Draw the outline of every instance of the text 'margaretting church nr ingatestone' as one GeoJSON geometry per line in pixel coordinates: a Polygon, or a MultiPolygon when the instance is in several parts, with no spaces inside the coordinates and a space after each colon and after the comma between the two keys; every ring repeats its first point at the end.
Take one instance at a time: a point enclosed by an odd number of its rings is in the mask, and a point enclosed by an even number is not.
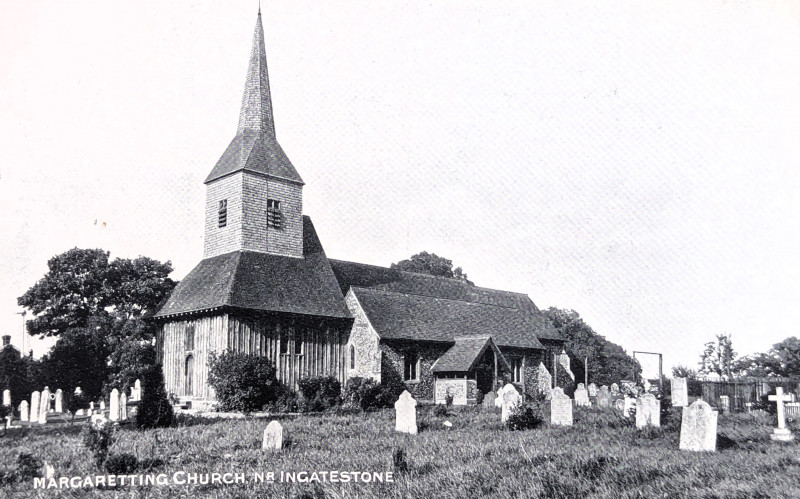
{"type": "Polygon", "coordinates": [[[228,350],[266,356],[275,364],[279,380],[294,388],[302,377],[334,375],[343,385],[354,375],[379,381],[401,380],[419,402],[442,403],[449,394],[455,404],[475,404],[477,393],[494,390],[503,378],[528,393],[536,392],[540,363],[552,368],[555,353],[562,351],[564,341],[527,295],[474,286],[464,281],[327,258],[310,218],[302,214],[302,193],[304,182],[276,139],[261,18],[259,11],[236,134],[206,179],[204,258],[178,285],[153,318],[161,323],[157,343],[167,390],[198,406],[215,400],[207,379],[210,353],[228,350]]]}

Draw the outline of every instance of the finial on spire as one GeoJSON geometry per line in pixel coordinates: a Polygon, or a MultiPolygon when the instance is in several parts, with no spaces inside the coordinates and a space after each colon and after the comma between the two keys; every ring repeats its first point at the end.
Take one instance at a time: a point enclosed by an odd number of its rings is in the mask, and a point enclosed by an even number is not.
{"type": "Polygon", "coordinates": [[[264,132],[273,138],[275,137],[275,132],[266,60],[264,34],[260,11],[255,28],[251,53],[243,97],[238,130],[240,132],[247,130],[264,132]]]}
{"type": "Polygon", "coordinates": [[[261,16],[261,1],[259,0],[258,9],[258,16],[261,16]]]}

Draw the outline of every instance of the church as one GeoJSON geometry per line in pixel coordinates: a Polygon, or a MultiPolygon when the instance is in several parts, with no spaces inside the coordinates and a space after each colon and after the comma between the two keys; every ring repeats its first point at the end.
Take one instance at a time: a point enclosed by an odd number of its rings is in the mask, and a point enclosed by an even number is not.
{"type": "Polygon", "coordinates": [[[261,14],[259,10],[236,134],[206,179],[204,258],[177,286],[153,317],[160,324],[157,346],[167,391],[197,407],[214,402],[215,394],[207,379],[209,354],[226,350],[268,357],[275,366],[279,380],[294,389],[303,377],[334,376],[344,385],[350,377],[368,377],[380,382],[401,381],[420,403],[475,404],[482,394],[510,381],[524,392],[535,393],[547,366],[553,369],[565,342],[527,295],[478,287],[464,281],[327,258],[310,218],[303,215],[303,179],[277,141],[273,116],[261,14]]]}

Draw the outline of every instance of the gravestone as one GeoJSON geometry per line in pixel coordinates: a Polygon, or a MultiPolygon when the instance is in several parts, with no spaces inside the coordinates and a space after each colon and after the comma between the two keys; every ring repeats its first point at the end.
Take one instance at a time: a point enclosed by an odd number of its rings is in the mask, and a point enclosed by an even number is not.
{"type": "Polygon", "coordinates": [[[43,412],[45,413],[49,412],[50,401],[50,397],[51,393],[49,387],[45,386],[44,390],[41,392],[40,409],[40,413],[43,412]]]}
{"type": "Polygon", "coordinates": [[[672,378],[671,383],[671,398],[672,406],[677,407],[686,407],[688,404],[688,397],[687,378],[672,378]]]}
{"type": "Polygon", "coordinates": [[[82,390],[80,386],[79,386],[75,388],[74,393],[75,395],[79,395],[82,394],[82,390]]]}
{"type": "Polygon", "coordinates": [[[127,421],[128,417],[127,403],[128,399],[127,395],[123,392],[120,396],[120,400],[119,404],[120,410],[120,421],[127,421]]]}
{"type": "Polygon", "coordinates": [[[56,413],[62,413],[63,411],[63,393],[61,389],[57,389],[55,393],[55,401],[54,403],[55,407],[54,409],[56,413]]]}
{"type": "Polygon", "coordinates": [[[514,386],[509,384],[509,388],[504,392],[503,397],[501,420],[504,424],[522,399],[519,393],[514,386]]]}
{"type": "Polygon", "coordinates": [[[660,427],[660,401],[653,394],[645,393],[637,399],[636,410],[636,428],[642,428],[648,425],[656,427],[660,427]]]}
{"type": "Polygon", "coordinates": [[[626,417],[630,417],[633,411],[636,407],[636,399],[631,397],[625,396],[623,400],[623,415],[626,417]]]}
{"type": "Polygon", "coordinates": [[[104,426],[108,421],[104,414],[102,413],[97,413],[99,414],[94,414],[90,417],[90,421],[93,426],[100,427],[104,426]]]}
{"type": "Polygon", "coordinates": [[[100,411],[105,411],[106,407],[105,400],[101,400],[99,404],[99,407],[100,411]]]}
{"type": "Polygon", "coordinates": [[[574,398],[576,406],[589,406],[590,404],[588,391],[585,388],[583,383],[580,383],[574,393],[574,398]]]}
{"type": "Polygon", "coordinates": [[[494,410],[497,397],[494,392],[491,391],[484,395],[485,396],[482,403],[484,410],[494,410]]]}
{"type": "Polygon", "coordinates": [[[89,406],[89,413],[90,415],[94,414],[94,408],[95,410],[94,402],[92,401],[89,406]]]}
{"type": "Polygon", "coordinates": [[[785,424],[785,417],[784,402],[792,401],[790,395],[783,393],[783,387],[776,387],[776,395],[768,395],[768,400],[776,403],[777,407],[778,427],[774,429],[770,439],[777,441],[790,441],[794,438],[790,431],[785,424]]]}
{"type": "Polygon", "coordinates": [[[30,413],[30,422],[37,422],[39,418],[40,406],[41,398],[41,394],[39,391],[35,391],[31,394],[30,413]]]}
{"type": "Polygon", "coordinates": [[[596,397],[598,393],[598,388],[595,383],[590,383],[588,387],[588,393],[590,397],[596,397]]]}
{"type": "Polygon", "coordinates": [[[573,425],[573,421],[572,400],[564,393],[562,388],[558,387],[553,390],[553,395],[551,401],[551,414],[550,423],[554,425],[571,426],[573,425]]]}
{"type": "Polygon", "coordinates": [[[624,400],[620,398],[621,399],[614,399],[613,402],[613,408],[617,411],[625,415],[625,402],[624,400]]]}
{"type": "Polygon", "coordinates": [[[597,400],[597,404],[599,408],[608,409],[611,405],[611,396],[609,392],[607,386],[603,385],[598,392],[596,400],[597,400]]]}
{"type": "Polygon", "coordinates": [[[620,391],[619,386],[617,383],[612,383],[611,387],[610,388],[610,393],[612,397],[617,397],[620,395],[620,391]]]}
{"type": "Polygon", "coordinates": [[[679,447],[681,450],[698,451],[707,451],[712,452],[716,451],[717,425],[718,413],[712,409],[710,405],[702,400],[698,400],[683,409],[680,436],[680,442],[679,447]]]}
{"type": "Polygon", "coordinates": [[[110,421],[114,422],[119,421],[119,392],[116,388],[111,391],[110,395],[109,410],[109,417],[110,421]]]}
{"type": "Polygon", "coordinates": [[[730,397],[726,395],[722,395],[718,398],[720,398],[720,406],[724,414],[729,414],[730,412],[730,397]]]}
{"type": "Polygon", "coordinates": [[[416,408],[417,402],[407,390],[403,392],[395,403],[396,419],[396,425],[395,430],[399,432],[414,434],[418,433],[416,408]]]}
{"type": "Polygon", "coordinates": [[[2,405],[5,406],[11,406],[11,393],[9,389],[5,389],[3,392],[2,405]]]}
{"type": "Polygon", "coordinates": [[[550,398],[551,394],[552,380],[552,376],[542,362],[540,362],[537,373],[537,388],[540,394],[544,394],[546,398],[550,398]]]}
{"type": "Polygon", "coordinates": [[[141,383],[140,379],[137,379],[134,384],[135,399],[133,400],[140,401],[142,397],[142,390],[141,383]]]}
{"type": "Polygon", "coordinates": [[[273,420],[268,424],[263,433],[262,450],[280,451],[283,447],[284,439],[284,431],[282,425],[277,420],[273,420]]]}
{"type": "Polygon", "coordinates": [[[508,384],[505,385],[498,389],[496,398],[495,399],[494,403],[496,408],[502,408],[503,398],[503,396],[507,388],[508,387],[512,385],[508,384]]]}
{"type": "Polygon", "coordinates": [[[20,420],[26,422],[30,421],[29,420],[29,405],[27,401],[23,400],[20,404],[19,406],[20,416],[20,420]]]}

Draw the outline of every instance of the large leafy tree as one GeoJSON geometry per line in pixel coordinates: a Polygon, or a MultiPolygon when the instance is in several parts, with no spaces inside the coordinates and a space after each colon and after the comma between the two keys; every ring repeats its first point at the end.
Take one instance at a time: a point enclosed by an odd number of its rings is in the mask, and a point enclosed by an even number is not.
{"type": "Polygon", "coordinates": [[[762,377],[769,376],[800,377],[800,340],[796,337],[789,337],[778,343],[774,344],[767,353],[759,353],[737,359],[733,364],[732,370],[735,374],[762,377]]]}
{"type": "Polygon", "coordinates": [[[461,267],[453,268],[453,262],[447,258],[441,257],[433,253],[423,251],[412,256],[408,259],[391,264],[390,268],[407,271],[461,280],[472,285],[473,283],[469,281],[466,273],[464,273],[461,267]]]}
{"type": "Polygon", "coordinates": [[[714,340],[706,343],[700,357],[699,368],[699,372],[703,374],[710,374],[715,373],[721,376],[731,377],[733,364],[736,354],[733,348],[730,334],[718,334],[714,340]]]}
{"type": "Polygon", "coordinates": [[[573,310],[565,310],[552,307],[544,311],[545,315],[567,340],[565,349],[570,358],[571,368],[579,383],[583,380],[586,367],[585,358],[589,357],[589,380],[599,385],[617,383],[623,379],[631,379],[638,381],[641,377],[642,370],[638,361],[628,355],[622,347],[605,339],[605,337],[597,333],[573,310]]]}

